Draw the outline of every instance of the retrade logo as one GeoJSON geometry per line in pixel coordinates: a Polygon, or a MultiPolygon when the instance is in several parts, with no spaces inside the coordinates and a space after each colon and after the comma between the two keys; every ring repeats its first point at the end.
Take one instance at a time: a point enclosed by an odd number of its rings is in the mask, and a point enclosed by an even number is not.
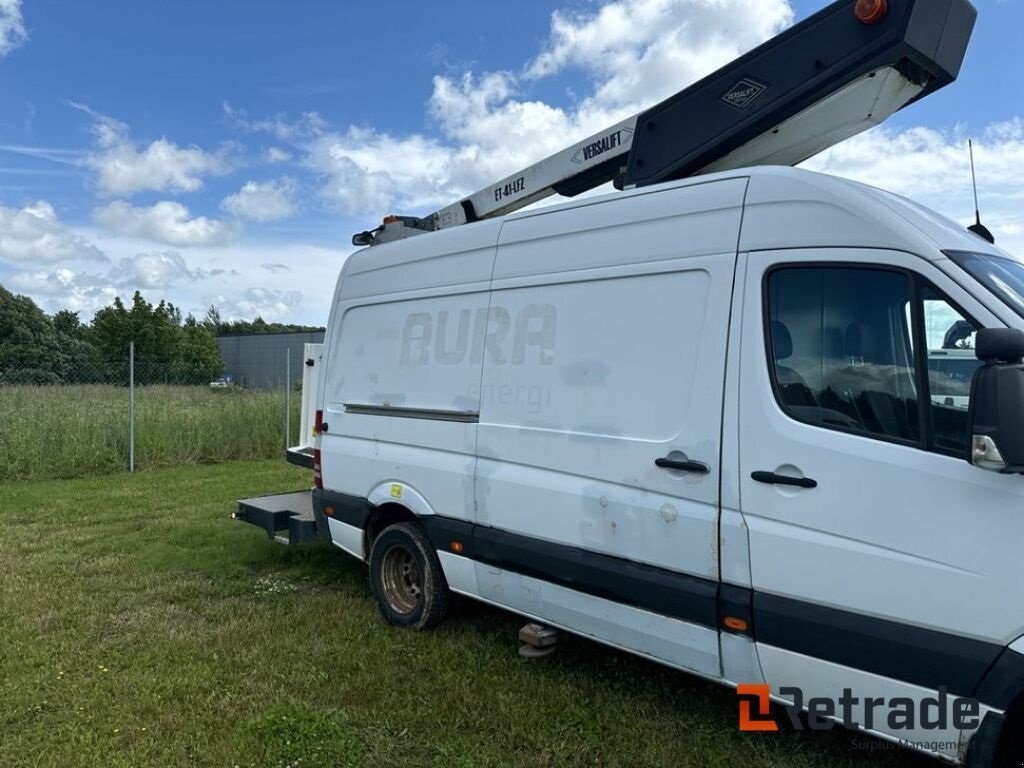
{"type": "Polygon", "coordinates": [[[762,684],[742,684],[737,686],[737,692],[739,699],[739,730],[750,732],[773,732],[778,731],[778,725],[771,715],[770,686],[762,684]]]}
{"type": "MultiPolygon", "coordinates": [[[[918,731],[974,730],[981,724],[981,705],[977,699],[950,695],[946,687],[939,687],[935,693],[921,698],[856,696],[850,688],[844,688],[839,698],[807,697],[800,687],[779,687],[779,711],[785,715],[794,730],[829,730],[839,723],[850,730],[860,727],[870,730],[880,729],[893,734],[918,731]],[[806,719],[801,718],[801,712],[806,712],[806,719]]],[[[777,732],[780,725],[772,715],[770,686],[765,684],[739,684],[736,689],[739,701],[739,730],[750,732],[777,732]]],[[[917,742],[907,741],[913,747],[917,742]]]]}
{"type": "Polygon", "coordinates": [[[748,77],[744,77],[724,94],[720,98],[729,105],[741,110],[746,109],[768,89],[768,85],[748,77]]]}

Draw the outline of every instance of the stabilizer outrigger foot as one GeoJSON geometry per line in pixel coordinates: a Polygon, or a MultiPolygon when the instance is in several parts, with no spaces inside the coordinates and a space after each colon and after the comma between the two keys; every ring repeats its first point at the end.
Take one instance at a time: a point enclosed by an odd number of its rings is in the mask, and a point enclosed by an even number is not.
{"type": "Polygon", "coordinates": [[[529,623],[520,629],[518,637],[520,642],[519,655],[523,657],[532,659],[545,657],[553,653],[556,649],[559,636],[559,630],[536,623],[529,623]]]}

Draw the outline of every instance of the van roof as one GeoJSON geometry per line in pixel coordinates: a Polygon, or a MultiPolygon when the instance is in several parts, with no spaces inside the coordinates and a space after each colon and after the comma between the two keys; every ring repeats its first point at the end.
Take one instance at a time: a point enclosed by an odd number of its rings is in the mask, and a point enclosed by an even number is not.
{"type": "Polygon", "coordinates": [[[610,204],[622,200],[731,179],[749,179],[740,250],[759,250],[804,247],[870,247],[909,251],[933,259],[943,259],[942,249],[965,250],[1010,256],[967,230],[962,226],[900,195],[836,176],[791,167],[759,166],[691,177],[650,186],[601,194],[588,194],[556,204],[543,205],[495,218],[361,249],[350,256],[345,265],[346,275],[372,271],[407,261],[420,261],[442,255],[493,247],[503,224],[556,215],[563,211],[610,204]]]}
{"type": "Polygon", "coordinates": [[[931,252],[920,254],[940,259],[942,249],[969,250],[1005,256],[1010,255],[970,232],[965,227],[910,199],[882,189],[833,175],[785,166],[757,166],[693,177],[635,189],[583,197],[552,205],[540,206],[508,215],[504,221],[518,220],[648,194],[711,183],[726,179],[746,178],[750,180],[746,203],[743,250],[762,250],[772,248],[849,246],[894,248],[919,252],[924,248],[931,252]],[[783,205],[789,207],[805,226],[794,229],[788,226],[752,227],[750,212],[759,207],[771,208],[771,215],[778,216],[783,205]],[[829,226],[806,227],[808,217],[801,207],[831,208],[834,220],[839,212],[841,221],[832,220],[829,226]],[[867,222],[873,225],[865,231],[867,222]]]}

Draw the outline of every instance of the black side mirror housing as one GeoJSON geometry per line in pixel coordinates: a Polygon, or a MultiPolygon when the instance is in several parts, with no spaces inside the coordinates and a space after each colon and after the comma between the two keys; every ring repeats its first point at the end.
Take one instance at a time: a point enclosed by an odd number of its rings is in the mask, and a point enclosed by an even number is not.
{"type": "Polygon", "coordinates": [[[968,458],[971,463],[981,468],[1004,473],[1024,473],[1024,331],[1013,329],[983,329],[978,332],[976,340],[976,356],[986,364],[977,369],[972,382],[969,417],[971,449],[968,458]]]}

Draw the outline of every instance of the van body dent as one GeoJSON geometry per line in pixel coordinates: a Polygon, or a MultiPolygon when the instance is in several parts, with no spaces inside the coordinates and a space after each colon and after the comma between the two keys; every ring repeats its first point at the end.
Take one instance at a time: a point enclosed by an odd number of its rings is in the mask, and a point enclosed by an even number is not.
{"type": "MultiPolygon", "coordinates": [[[[881,715],[861,728],[955,761],[988,765],[1008,730],[1024,728],[1019,712],[1024,684],[1024,478],[970,465],[968,424],[972,344],[980,328],[1024,328],[1019,288],[1024,267],[991,244],[903,198],[847,181],[791,168],[764,167],[716,174],[533,210],[363,249],[349,257],[338,279],[319,372],[318,487],[313,498],[319,528],[341,549],[368,561],[393,529],[414,530],[430,551],[381,556],[379,597],[398,582],[414,600],[435,588],[465,595],[728,685],[767,684],[780,701],[782,688],[800,687],[805,699],[842,695],[922,700],[943,692],[980,701],[978,720],[968,727],[897,727],[881,715]]],[[[421,610],[398,601],[390,605],[396,618],[421,610]]]]}

